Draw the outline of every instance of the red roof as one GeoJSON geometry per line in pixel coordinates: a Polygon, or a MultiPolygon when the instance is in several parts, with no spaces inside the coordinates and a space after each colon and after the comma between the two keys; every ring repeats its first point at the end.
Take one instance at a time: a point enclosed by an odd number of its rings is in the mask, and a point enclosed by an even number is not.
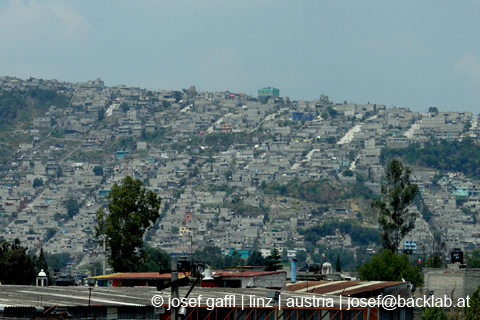
{"type": "MultiPolygon", "coordinates": [[[[126,280],[131,279],[140,280],[144,280],[167,279],[171,279],[171,273],[164,273],[160,275],[158,272],[139,272],[135,273],[117,273],[109,275],[105,275],[94,277],[99,280],[126,280]]],[[[179,278],[183,278],[185,275],[188,276],[190,275],[190,272],[182,273],[184,272],[179,272],[178,275],[179,278]]]]}

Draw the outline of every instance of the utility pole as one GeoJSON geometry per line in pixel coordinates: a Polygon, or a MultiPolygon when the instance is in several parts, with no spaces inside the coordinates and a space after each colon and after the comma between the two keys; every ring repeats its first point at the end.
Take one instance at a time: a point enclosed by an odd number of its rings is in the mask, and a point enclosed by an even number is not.
{"type": "MultiPolygon", "coordinates": [[[[171,261],[171,280],[173,284],[171,287],[171,296],[172,300],[174,299],[178,299],[179,295],[179,292],[178,283],[175,283],[176,280],[178,280],[177,263],[176,261],[171,261]]],[[[171,308],[171,319],[174,320],[178,320],[178,309],[174,308],[171,308]]]]}
{"type": "Polygon", "coordinates": [[[194,264],[193,263],[193,258],[192,253],[193,255],[192,246],[192,238],[193,234],[191,231],[188,233],[190,237],[190,265],[194,264]]]}
{"type": "Polygon", "coordinates": [[[104,235],[103,240],[103,275],[107,274],[106,273],[106,238],[104,235]]]}

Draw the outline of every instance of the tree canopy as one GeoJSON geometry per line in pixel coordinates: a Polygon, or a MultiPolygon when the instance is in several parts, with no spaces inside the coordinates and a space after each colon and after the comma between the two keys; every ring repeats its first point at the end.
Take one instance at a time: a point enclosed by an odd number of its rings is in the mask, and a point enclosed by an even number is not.
{"type": "Polygon", "coordinates": [[[71,218],[75,215],[79,213],[79,205],[78,200],[71,197],[66,201],[65,207],[66,206],[68,216],[71,218]]]}
{"type": "Polygon", "coordinates": [[[383,230],[381,236],[384,248],[396,253],[399,247],[400,242],[405,236],[409,232],[414,228],[415,213],[409,212],[408,206],[412,203],[418,192],[418,186],[410,183],[410,169],[405,167],[397,160],[393,158],[386,170],[386,174],[387,184],[383,185],[381,189],[382,198],[379,200],[372,201],[372,207],[379,209],[379,223],[383,230]]]}
{"type": "MultiPolygon", "coordinates": [[[[30,285],[34,282],[37,274],[36,266],[36,257],[27,254],[27,248],[22,246],[19,239],[15,239],[12,243],[5,241],[7,240],[0,239],[0,282],[3,284],[30,285]]],[[[43,260],[42,262],[42,268],[43,266],[43,260]]]]}
{"type": "Polygon", "coordinates": [[[50,254],[46,254],[46,260],[49,266],[54,269],[60,269],[65,268],[70,260],[70,253],[66,252],[61,252],[63,253],[50,254]]]}
{"type": "Polygon", "coordinates": [[[170,270],[171,266],[171,259],[169,254],[161,250],[152,247],[146,246],[144,249],[147,255],[145,262],[138,271],[147,272],[154,272],[159,271],[161,265],[161,270],[164,271],[170,270]]]}
{"type": "Polygon", "coordinates": [[[271,251],[271,254],[266,258],[265,262],[265,266],[264,270],[267,271],[275,271],[279,270],[283,268],[282,259],[282,258],[278,249],[279,248],[274,247],[271,251]]]}
{"type": "Polygon", "coordinates": [[[35,188],[41,186],[43,186],[43,179],[39,178],[35,178],[33,182],[33,187],[35,188]]]}
{"type": "Polygon", "coordinates": [[[301,265],[305,263],[307,258],[307,255],[305,250],[298,250],[296,254],[296,257],[298,261],[299,265],[301,265]]]}
{"type": "Polygon", "coordinates": [[[151,228],[157,221],[160,217],[160,205],[161,201],[160,197],[150,190],[148,191],[143,187],[141,181],[128,176],[119,184],[114,184],[110,193],[105,197],[110,201],[108,207],[108,212],[101,208],[99,208],[96,214],[98,224],[95,228],[95,236],[99,240],[106,236],[108,246],[110,250],[108,260],[115,272],[131,272],[136,271],[144,264],[147,257],[147,252],[141,248],[144,246],[143,237],[145,232],[151,228]]]}
{"type": "Polygon", "coordinates": [[[103,167],[99,166],[95,166],[93,169],[94,174],[97,176],[102,176],[103,174],[103,167]]]}
{"type": "Polygon", "coordinates": [[[265,260],[262,255],[260,251],[256,250],[255,250],[251,252],[248,258],[247,263],[248,266],[262,266],[265,264],[265,260]]]}
{"type": "Polygon", "coordinates": [[[362,280],[373,281],[402,281],[402,276],[404,280],[412,282],[417,287],[422,285],[423,281],[420,269],[416,266],[412,266],[408,256],[405,254],[398,256],[390,250],[384,250],[380,253],[374,254],[371,260],[364,263],[359,269],[359,274],[362,280]]]}
{"type": "Polygon", "coordinates": [[[468,268],[480,268],[480,249],[475,249],[466,255],[466,263],[468,268]]]}

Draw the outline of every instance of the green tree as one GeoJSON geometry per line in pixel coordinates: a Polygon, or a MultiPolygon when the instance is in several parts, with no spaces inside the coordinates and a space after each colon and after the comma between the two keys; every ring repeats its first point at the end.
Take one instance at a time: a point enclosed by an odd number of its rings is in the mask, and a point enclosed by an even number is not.
{"type": "Polygon", "coordinates": [[[161,265],[161,270],[164,271],[170,270],[171,266],[171,259],[169,254],[161,250],[152,247],[146,246],[144,249],[147,255],[145,262],[139,270],[143,272],[154,272],[159,271],[161,265]]]}
{"type": "Polygon", "coordinates": [[[282,259],[279,250],[275,247],[271,250],[271,254],[266,258],[265,262],[265,266],[264,270],[267,271],[276,271],[283,268],[282,259]]]}
{"type": "Polygon", "coordinates": [[[296,254],[296,257],[298,261],[299,265],[301,265],[305,263],[306,261],[307,255],[305,250],[298,250],[296,254]]]}
{"type": "Polygon", "coordinates": [[[320,97],[319,102],[323,105],[327,105],[331,104],[331,103],[328,96],[324,94],[321,94],[320,97]]]}
{"type": "Polygon", "coordinates": [[[49,284],[53,284],[53,279],[51,276],[46,257],[44,253],[43,248],[42,249],[41,247],[40,252],[37,262],[36,260],[36,269],[37,275],[42,270],[46,273],[48,281],[49,284]]]}
{"type": "Polygon", "coordinates": [[[120,185],[114,184],[110,193],[105,197],[110,201],[108,207],[108,212],[104,211],[103,208],[98,209],[96,216],[98,224],[95,228],[95,237],[99,240],[104,237],[108,238],[108,243],[110,254],[108,258],[110,264],[115,272],[130,272],[138,270],[145,262],[147,255],[146,251],[142,249],[144,243],[143,238],[145,232],[151,228],[157,221],[160,217],[160,207],[161,199],[151,190],[147,191],[142,187],[142,183],[139,179],[134,180],[128,175],[120,185]]]}
{"type": "Polygon", "coordinates": [[[336,272],[341,272],[341,269],[340,256],[341,255],[337,254],[336,268],[336,272]]]}
{"type": "Polygon", "coordinates": [[[331,115],[329,116],[334,117],[338,114],[337,110],[333,109],[333,107],[329,106],[328,106],[326,110],[327,110],[327,112],[331,115]]]}
{"type": "Polygon", "coordinates": [[[468,268],[480,268],[480,249],[476,249],[470,252],[471,253],[466,254],[466,264],[468,268]]]}
{"type": "Polygon", "coordinates": [[[200,261],[204,262],[207,266],[214,268],[224,268],[225,266],[225,262],[223,258],[221,250],[219,247],[211,246],[206,246],[202,251],[198,250],[193,253],[193,261],[200,261]]]}
{"type": "Polygon", "coordinates": [[[382,186],[381,190],[382,198],[379,200],[372,201],[372,207],[377,208],[380,212],[378,221],[383,230],[381,236],[384,248],[396,253],[399,247],[400,242],[405,236],[409,232],[414,228],[414,223],[415,213],[410,213],[408,207],[413,201],[418,192],[418,186],[410,183],[410,174],[411,172],[409,168],[403,168],[403,166],[398,160],[393,159],[387,168],[386,173],[387,184],[382,186]]]}
{"type": "Polygon", "coordinates": [[[473,293],[470,298],[469,303],[469,307],[464,308],[464,320],[475,320],[480,319],[480,287],[477,287],[477,288],[473,293]]]}
{"type": "Polygon", "coordinates": [[[44,242],[46,242],[53,237],[56,233],[56,229],[52,228],[47,228],[46,230],[45,239],[44,237],[44,242]]]}
{"type": "Polygon", "coordinates": [[[443,257],[445,249],[445,242],[442,242],[440,238],[442,236],[436,237],[435,235],[435,231],[434,234],[434,240],[433,251],[431,255],[427,258],[425,262],[425,266],[428,268],[443,268],[446,264],[443,257]]]}
{"type": "Polygon", "coordinates": [[[260,251],[256,250],[255,250],[253,251],[252,251],[248,258],[247,263],[248,266],[262,266],[265,264],[265,260],[262,255],[260,251]]]}
{"type": "Polygon", "coordinates": [[[429,268],[441,268],[444,266],[444,262],[440,254],[439,254],[435,252],[436,253],[434,253],[426,259],[425,264],[426,267],[429,268]]]}
{"type": "Polygon", "coordinates": [[[101,108],[99,108],[97,113],[98,117],[98,122],[100,122],[104,120],[105,116],[105,109],[101,108]]]}
{"type": "Polygon", "coordinates": [[[236,250],[233,250],[231,254],[225,256],[224,259],[224,264],[225,268],[234,268],[241,267],[245,265],[245,262],[243,258],[241,258],[241,254],[236,250]]]}
{"type": "Polygon", "coordinates": [[[62,176],[63,172],[62,168],[59,166],[58,165],[56,172],[57,179],[58,179],[62,176]]]}
{"type": "Polygon", "coordinates": [[[43,186],[43,179],[39,178],[35,178],[33,182],[33,187],[35,188],[41,186],[43,186]]]}
{"type": "Polygon", "coordinates": [[[228,171],[224,172],[224,175],[226,179],[229,179],[232,175],[233,174],[231,170],[226,170],[228,171]]]}
{"type": "Polygon", "coordinates": [[[176,102],[179,102],[182,98],[183,95],[181,91],[173,91],[173,96],[176,102]]]}
{"type": "Polygon", "coordinates": [[[162,107],[166,109],[168,109],[171,105],[171,103],[165,100],[163,100],[162,103],[162,107]]]}
{"type": "Polygon", "coordinates": [[[417,266],[412,266],[407,254],[403,254],[400,256],[390,250],[384,250],[380,253],[373,255],[371,260],[364,263],[359,269],[359,274],[362,280],[373,281],[402,281],[402,278],[413,283],[417,287],[421,286],[423,282],[422,276],[420,270],[417,266]]]}
{"type": "Polygon", "coordinates": [[[193,170],[190,174],[190,178],[195,177],[197,177],[199,175],[200,171],[198,167],[199,166],[195,166],[193,170]]]}
{"type": "Polygon", "coordinates": [[[438,113],[438,108],[436,107],[430,107],[428,110],[429,113],[438,113]]]}
{"type": "Polygon", "coordinates": [[[288,252],[286,248],[285,247],[282,251],[282,262],[285,263],[283,264],[288,263],[289,259],[288,258],[288,252]]]}
{"type": "Polygon", "coordinates": [[[101,263],[99,262],[94,262],[89,268],[90,276],[95,276],[104,274],[103,273],[103,267],[101,263]]]}
{"type": "Polygon", "coordinates": [[[97,176],[102,176],[103,174],[103,167],[99,166],[95,166],[93,169],[94,174],[97,176]]]}
{"type": "Polygon", "coordinates": [[[79,205],[78,200],[71,197],[66,201],[65,208],[66,206],[68,216],[71,218],[75,215],[79,213],[79,205]]]}
{"type": "Polygon", "coordinates": [[[342,174],[344,175],[342,176],[351,177],[354,175],[354,172],[349,169],[345,170],[342,174]]]}
{"type": "Polygon", "coordinates": [[[444,308],[439,307],[423,307],[425,308],[421,308],[421,313],[420,320],[448,320],[452,318],[450,316],[449,318],[443,309],[444,308]]]}
{"type": "Polygon", "coordinates": [[[49,266],[53,269],[60,269],[65,268],[70,260],[70,253],[66,252],[62,252],[64,253],[51,254],[47,254],[46,257],[47,262],[49,266]]]}
{"type": "Polygon", "coordinates": [[[0,238],[0,282],[3,284],[30,285],[34,282],[37,274],[36,269],[36,258],[27,254],[27,248],[22,246],[19,239],[15,239],[12,243],[0,238]]]}

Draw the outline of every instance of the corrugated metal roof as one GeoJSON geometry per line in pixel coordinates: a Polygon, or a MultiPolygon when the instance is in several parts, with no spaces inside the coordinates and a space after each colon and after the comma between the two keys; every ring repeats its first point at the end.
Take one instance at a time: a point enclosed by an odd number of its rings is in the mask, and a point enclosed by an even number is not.
{"type": "Polygon", "coordinates": [[[294,283],[287,283],[286,291],[297,291],[308,288],[311,288],[320,284],[326,283],[328,281],[320,281],[316,280],[318,281],[298,281],[294,283]]]}
{"type": "MultiPolygon", "coordinates": [[[[91,305],[100,306],[151,306],[153,295],[160,295],[165,298],[164,307],[170,297],[170,288],[162,291],[157,291],[155,287],[59,287],[55,286],[47,287],[23,286],[6,286],[4,285],[0,287],[0,300],[3,304],[11,306],[37,307],[58,305],[56,306],[88,306],[89,302],[89,289],[92,289],[91,294],[91,305]]],[[[242,296],[246,307],[248,307],[248,301],[251,296],[259,297],[267,297],[267,293],[270,289],[258,288],[209,288],[195,287],[193,291],[190,293],[189,298],[199,299],[202,297],[202,305],[206,305],[206,298],[223,299],[228,295],[235,296],[237,308],[242,300],[242,296]]],[[[280,291],[282,297],[281,305],[285,306],[288,298],[298,297],[313,298],[315,294],[280,291]]],[[[345,298],[342,302],[339,296],[330,295],[332,302],[337,307],[341,304],[345,307],[347,306],[345,298]]],[[[179,296],[184,297],[189,289],[188,287],[179,287],[179,296]]]]}
{"type": "Polygon", "coordinates": [[[411,283],[401,282],[394,282],[390,281],[388,282],[381,282],[373,283],[369,285],[359,288],[360,287],[354,288],[356,287],[349,289],[351,290],[345,290],[344,295],[351,295],[363,293],[367,293],[372,292],[376,290],[383,289],[400,285],[408,285],[411,283]]]}
{"type": "Polygon", "coordinates": [[[262,276],[271,275],[275,274],[286,273],[286,271],[241,271],[243,272],[237,271],[233,271],[225,272],[222,271],[218,272],[214,272],[211,277],[251,277],[262,276]]]}
{"type": "MultiPolygon", "coordinates": [[[[171,273],[166,273],[160,274],[157,272],[138,272],[136,273],[117,273],[106,275],[97,276],[92,278],[99,280],[146,280],[167,279],[171,279],[171,273]]],[[[178,278],[182,278],[186,276],[190,276],[190,272],[184,273],[178,273],[178,278]]]]}
{"type": "Polygon", "coordinates": [[[405,282],[383,281],[371,281],[367,282],[357,281],[302,281],[287,286],[287,291],[304,292],[319,294],[349,295],[354,295],[371,292],[390,287],[394,287],[402,284],[406,284],[405,282]]]}

